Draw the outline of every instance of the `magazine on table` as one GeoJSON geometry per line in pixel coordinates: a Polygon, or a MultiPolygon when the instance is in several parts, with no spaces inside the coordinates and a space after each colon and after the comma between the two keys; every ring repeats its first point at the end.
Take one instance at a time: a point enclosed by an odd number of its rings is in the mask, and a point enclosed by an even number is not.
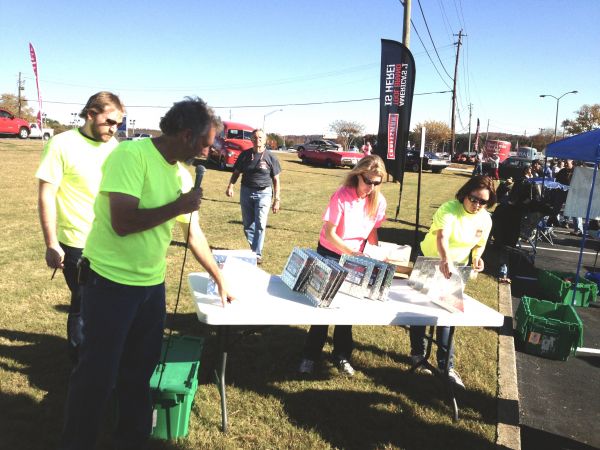
{"type": "Polygon", "coordinates": [[[439,268],[441,260],[438,258],[419,256],[416,260],[410,277],[407,284],[412,288],[424,294],[431,299],[432,302],[452,312],[464,312],[464,287],[472,271],[471,266],[459,265],[452,265],[450,269],[450,278],[448,279],[442,274],[439,268]]]}

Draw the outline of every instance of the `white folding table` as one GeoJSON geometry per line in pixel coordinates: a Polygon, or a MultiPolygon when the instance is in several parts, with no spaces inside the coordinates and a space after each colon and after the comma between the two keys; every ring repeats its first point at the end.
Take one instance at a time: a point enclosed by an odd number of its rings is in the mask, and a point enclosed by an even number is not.
{"type": "MultiPolygon", "coordinates": [[[[227,432],[227,411],[225,381],[229,327],[234,326],[311,325],[419,325],[431,327],[425,360],[428,367],[433,368],[427,361],[431,352],[433,326],[450,326],[450,341],[448,351],[452,349],[455,326],[502,327],[504,320],[503,315],[470,297],[465,295],[463,313],[452,313],[434,304],[424,295],[408,287],[406,280],[394,279],[387,301],[376,301],[356,298],[338,292],[329,308],[318,308],[313,306],[308,298],[286,286],[278,275],[271,275],[258,268],[249,266],[248,270],[235,275],[235,284],[231,286],[237,300],[223,307],[218,295],[207,295],[208,273],[191,273],[188,280],[199,321],[209,325],[217,326],[217,333],[221,362],[218,384],[221,397],[222,429],[227,432]]],[[[454,419],[458,419],[458,409],[452,384],[448,378],[448,367],[445,374],[454,411],[454,419]]]]}

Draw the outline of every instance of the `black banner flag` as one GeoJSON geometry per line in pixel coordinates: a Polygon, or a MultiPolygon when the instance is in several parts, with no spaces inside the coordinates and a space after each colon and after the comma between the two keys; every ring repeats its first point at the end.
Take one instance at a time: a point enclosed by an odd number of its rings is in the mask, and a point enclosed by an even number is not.
{"type": "Polygon", "coordinates": [[[409,49],[399,42],[382,38],[380,94],[380,114],[377,146],[375,152],[384,160],[387,172],[402,183],[403,178],[406,149],[410,128],[410,123],[415,80],[415,64],[414,59],[409,49]]]}

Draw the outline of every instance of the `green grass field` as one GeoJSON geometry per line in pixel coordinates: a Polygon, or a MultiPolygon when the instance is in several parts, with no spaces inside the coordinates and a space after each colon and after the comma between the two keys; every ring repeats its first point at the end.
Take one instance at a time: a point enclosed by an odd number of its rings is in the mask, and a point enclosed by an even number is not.
{"type": "MultiPolygon", "coordinates": [[[[457,396],[461,418],[453,424],[444,386],[434,377],[409,373],[409,346],[407,330],[400,327],[354,327],[355,350],[352,360],[358,374],[350,379],[338,375],[336,370],[327,360],[316,377],[307,381],[296,374],[307,327],[272,327],[240,340],[230,351],[227,374],[230,430],[226,435],[220,432],[220,398],[213,381],[216,358],[215,331],[197,321],[185,282],[177,314],[173,316],[184,249],[172,246],[168,258],[168,327],[178,334],[202,336],[206,339],[188,437],[174,442],[152,440],[150,449],[248,448],[283,449],[291,448],[424,449],[444,448],[463,449],[495,449],[497,393],[497,332],[489,329],[461,328],[456,333],[456,366],[468,389],[457,396]]],[[[42,147],[40,142],[2,139],[0,145],[3,167],[0,186],[3,238],[0,244],[1,287],[0,308],[0,407],[3,419],[0,423],[1,449],[56,449],[62,425],[63,406],[71,367],[66,354],[66,314],[69,294],[61,275],[50,281],[51,271],[45,266],[43,241],[37,217],[37,181],[34,177],[42,147]]],[[[349,169],[328,169],[301,164],[295,154],[277,154],[282,164],[282,212],[270,215],[262,269],[279,274],[293,246],[316,247],[322,214],[330,196],[349,169]]],[[[210,165],[203,182],[204,198],[200,212],[201,225],[212,247],[229,249],[248,248],[243,235],[238,199],[239,183],[233,200],[224,195],[230,172],[220,172],[210,165]]],[[[447,172],[441,175],[423,173],[420,230],[425,232],[437,207],[451,197],[467,179],[464,175],[447,172]]],[[[380,231],[380,240],[413,245],[417,174],[407,173],[398,222],[387,221],[380,231]]],[[[468,285],[468,293],[493,308],[497,309],[497,285],[494,278],[483,274],[468,285]]],[[[383,183],[383,192],[388,202],[388,217],[393,219],[398,201],[398,183],[383,183]]],[[[199,264],[188,257],[185,273],[201,270],[199,264]]],[[[99,448],[110,448],[110,431],[105,429],[99,448]]]]}

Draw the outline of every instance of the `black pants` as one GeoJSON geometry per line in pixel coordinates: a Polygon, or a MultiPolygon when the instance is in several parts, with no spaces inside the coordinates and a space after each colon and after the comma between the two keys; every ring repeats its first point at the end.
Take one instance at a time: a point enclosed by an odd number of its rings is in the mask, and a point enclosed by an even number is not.
{"type": "Polygon", "coordinates": [[[80,312],[81,310],[81,289],[78,284],[77,275],[77,264],[82,254],[83,249],[68,246],[64,244],[60,243],[61,248],[65,251],[63,274],[67,285],[71,293],[70,303],[67,321],[67,349],[70,359],[75,363],[78,358],[78,351],[82,338],[82,321],[80,312]]]}
{"type": "Polygon", "coordinates": [[[164,283],[152,286],[129,286],[111,281],[90,270],[86,284],[82,288],[83,299],[81,313],[85,323],[84,338],[81,344],[78,362],[70,375],[65,412],[65,421],[61,450],[93,449],[111,393],[115,391],[119,409],[118,420],[115,436],[117,449],[143,449],[152,429],[152,405],[149,381],[159,360],[165,320],[165,290],[164,283]]]}
{"type": "MultiPolygon", "coordinates": [[[[352,325],[334,325],[333,342],[334,345],[332,354],[335,359],[345,359],[349,360],[353,349],[352,325]]],[[[310,328],[304,348],[303,354],[305,358],[315,361],[320,358],[328,333],[329,325],[313,325],[310,328]]]]}
{"type": "MultiPolygon", "coordinates": [[[[320,359],[321,354],[328,334],[329,325],[314,325],[310,327],[303,351],[303,357],[314,361],[320,359]]],[[[332,354],[335,359],[345,359],[349,360],[353,349],[352,325],[334,325],[333,341],[334,345],[332,354]]],[[[321,255],[339,260],[339,255],[324,247],[319,243],[316,251],[321,255]]]]}

